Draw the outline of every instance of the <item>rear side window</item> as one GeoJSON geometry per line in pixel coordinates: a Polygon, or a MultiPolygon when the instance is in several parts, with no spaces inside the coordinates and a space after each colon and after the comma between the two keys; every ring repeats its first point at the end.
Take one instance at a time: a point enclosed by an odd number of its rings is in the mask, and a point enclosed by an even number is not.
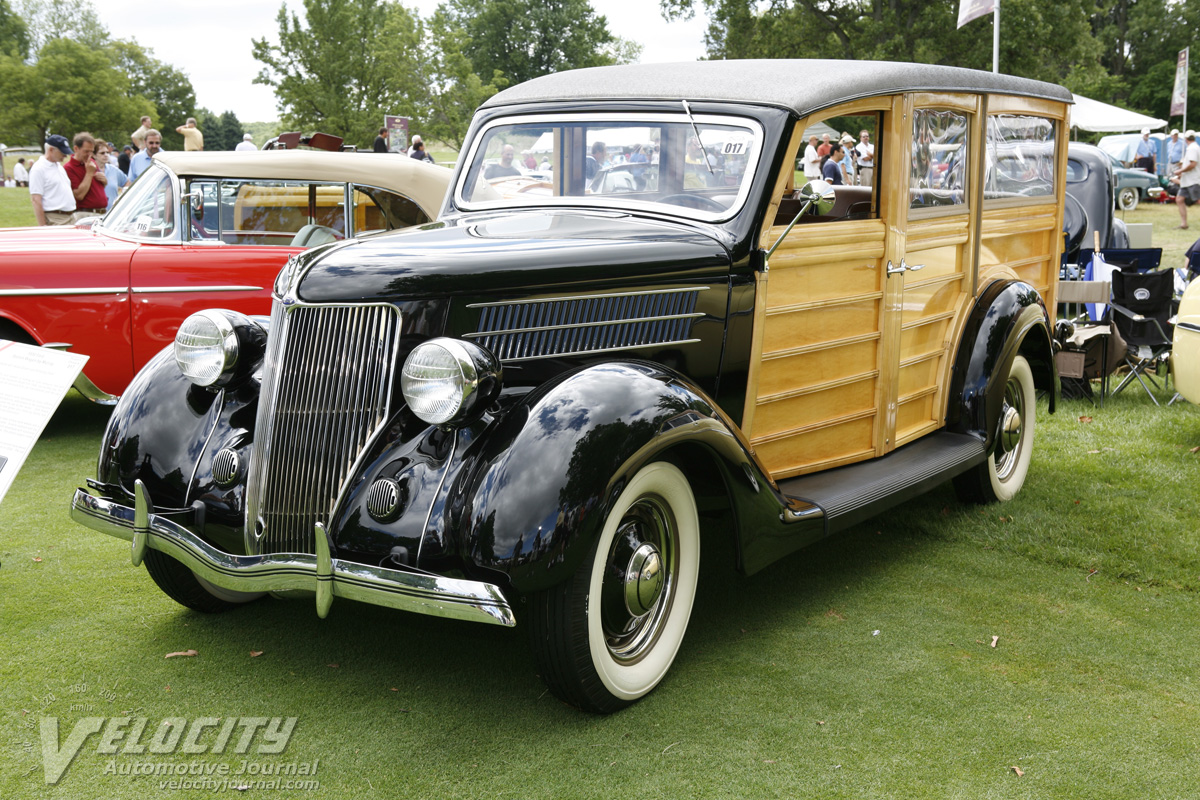
{"type": "MultiPolygon", "coordinates": [[[[1056,158],[1055,149],[1055,121],[1036,116],[999,114],[988,116],[987,139],[987,178],[985,186],[985,199],[994,199],[1016,197],[1039,198],[1053,197],[1055,193],[1054,180],[1056,158]]],[[[1083,167],[1077,162],[1070,162],[1075,167],[1083,167]]],[[[1076,180],[1068,176],[1069,181],[1076,180]]]]}

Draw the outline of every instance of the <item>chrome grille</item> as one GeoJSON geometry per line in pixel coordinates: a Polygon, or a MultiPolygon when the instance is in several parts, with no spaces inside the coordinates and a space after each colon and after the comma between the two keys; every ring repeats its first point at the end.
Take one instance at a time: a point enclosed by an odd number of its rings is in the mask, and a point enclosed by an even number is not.
{"type": "Polygon", "coordinates": [[[698,295],[706,286],[675,289],[568,297],[499,303],[475,304],[469,307],[482,309],[479,330],[466,336],[476,340],[503,361],[511,362],[616,350],[645,348],[664,344],[689,342],[692,322],[703,313],[694,312],[698,295]]]}
{"type": "Polygon", "coordinates": [[[313,539],[315,522],[327,524],[344,484],[359,456],[389,416],[392,377],[400,328],[399,310],[389,305],[294,305],[285,309],[278,301],[274,303],[248,488],[247,540],[252,552],[315,552],[313,539]]]}

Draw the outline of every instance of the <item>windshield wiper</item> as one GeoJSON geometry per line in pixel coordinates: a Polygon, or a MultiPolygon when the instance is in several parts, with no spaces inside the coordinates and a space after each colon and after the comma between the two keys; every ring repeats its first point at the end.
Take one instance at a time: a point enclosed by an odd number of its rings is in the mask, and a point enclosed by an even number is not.
{"type": "Polygon", "coordinates": [[[688,117],[694,132],[698,144],[702,152],[705,164],[710,174],[716,175],[714,171],[705,147],[700,137],[698,129],[691,112],[688,102],[685,100],[681,100],[684,110],[688,117]]]}

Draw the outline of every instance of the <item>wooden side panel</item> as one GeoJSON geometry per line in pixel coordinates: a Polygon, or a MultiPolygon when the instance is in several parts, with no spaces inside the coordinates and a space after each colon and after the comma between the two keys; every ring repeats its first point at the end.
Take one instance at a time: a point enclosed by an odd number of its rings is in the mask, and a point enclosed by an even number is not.
{"type": "Polygon", "coordinates": [[[1004,208],[988,208],[983,212],[980,255],[980,287],[997,278],[1016,278],[1026,281],[1036,288],[1046,302],[1048,309],[1053,307],[1058,278],[1062,236],[1059,225],[1059,211],[1054,203],[1004,208]]]}
{"type": "MultiPolygon", "coordinates": [[[[878,414],[882,271],[880,265],[886,232],[883,221],[869,220],[796,227],[772,257],[769,272],[760,285],[760,299],[764,304],[760,359],[749,436],[757,454],[774,478],[782,478],[861,460],[875,455],[874,441],[878,414]]],[[[772,241],[783,230],[771,229],[772,241]]]]}
{"type": "Polygon", "coordinates": [[[965,213],[909,222],[906,259],[909,265],[923,265],[922,269],[905,273],[903,308],[901,312],[900,348],[897,378],[897,407],[895,441],[897,446],[942,427],[946,403],[947,375],[959,319],[966,309],[970,296],[971,275],[968,268],[969,216],[965,213]]]}

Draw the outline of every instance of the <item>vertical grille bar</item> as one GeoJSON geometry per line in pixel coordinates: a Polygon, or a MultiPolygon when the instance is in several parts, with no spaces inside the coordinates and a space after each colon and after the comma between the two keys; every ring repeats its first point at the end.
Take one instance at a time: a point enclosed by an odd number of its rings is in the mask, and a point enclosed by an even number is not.
{"type": "Polygon", "coordinates": [[[277,302],[274,307],[248,487],[247,541],[253,552],[315,552],[313,534],[316,522],[327,523],[354,464],[388,416],[392,377],[400,327],[399,313],[393,306],[299,306],[286,310],[277,302]],[[257,544],[253,532],[259,524],[264,532],[257,544]]]}

